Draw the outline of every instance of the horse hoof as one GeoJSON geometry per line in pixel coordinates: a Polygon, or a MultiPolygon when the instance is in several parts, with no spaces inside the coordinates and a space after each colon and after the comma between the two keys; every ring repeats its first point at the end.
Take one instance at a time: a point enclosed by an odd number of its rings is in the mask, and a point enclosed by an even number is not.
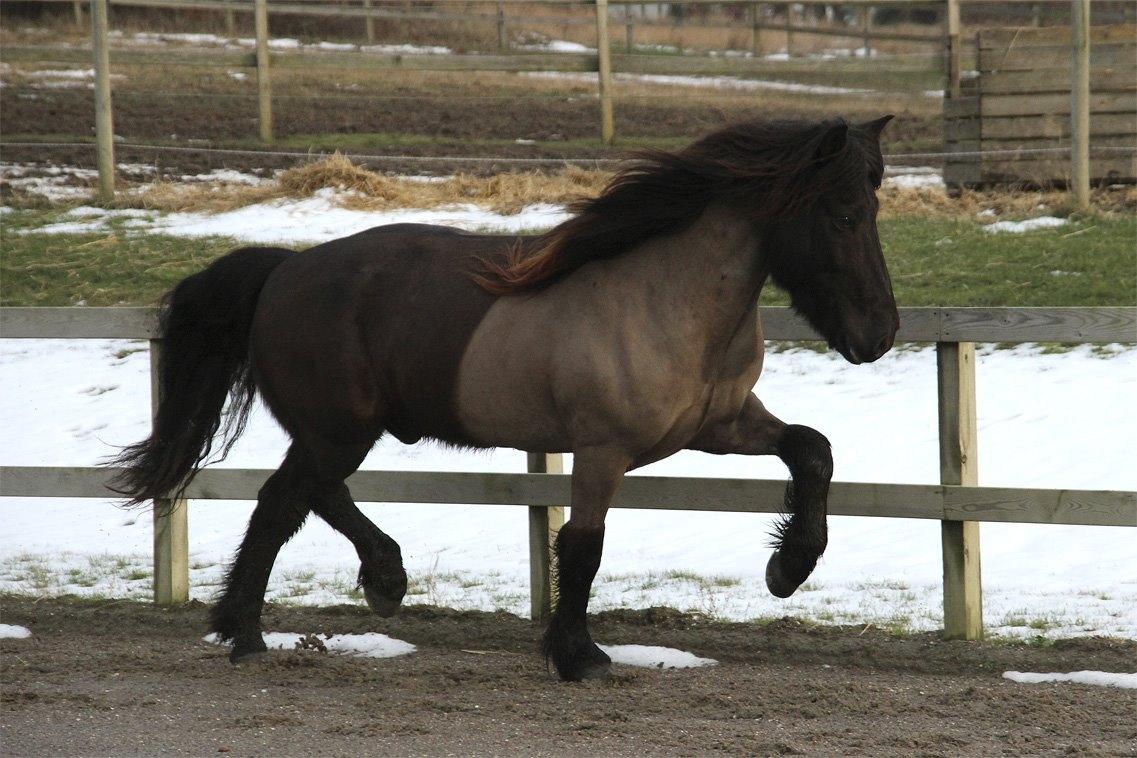
{"type": "Polygon", "coordinates": [[[370,587],[364,585],[363,589],[366,602],[373,612],[382,617],[389,617],[395,615],[401,606],[402,598],[401,594],[398,598],[392,598],[382,595],[370,587]]]}
{"type": "Polygon", "coordinates": [[[585,667],[580,674],[580,680],[603,680],[611,678],[612,672],[611,662],[605,663],[595,663],[585,667]]]}
{"type": "Polygon", "coordinates": [[[775,550],[769,560],[766,568],[765,577],[768,589],[774,596],[784,599],[790,597],[800,585],[801,582],[794,582],[786,578],[783,568],[780,551],[775,550]]]}
{"type": "Polygon", "coordinates": [[[230,652],[229,660],[232,665],[237,665],[246,662],[252,661],[266,654],[268,649],[263,640],[259,638],[255,641],[235,644],[230,652]]]}
{"type": "Polygon", "coordinates": [[[555,655],[553,662],[562,681],[571,682],[605,679],[611,676],[611,658],[593,643],[590,649],[582,650],[576,655],[567,656],[558,662],[555,655]]]}

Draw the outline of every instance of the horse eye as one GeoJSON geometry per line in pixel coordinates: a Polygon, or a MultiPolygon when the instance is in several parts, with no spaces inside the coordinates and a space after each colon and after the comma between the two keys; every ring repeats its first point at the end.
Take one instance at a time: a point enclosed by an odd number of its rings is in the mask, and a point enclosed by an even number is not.
{"type": "Polygon", "coordinates": [[[845,215],[838,218],[838,222],[844,227],[848,229],[851,229],[855,227],[855,221],[851,216],[845,215]]]}

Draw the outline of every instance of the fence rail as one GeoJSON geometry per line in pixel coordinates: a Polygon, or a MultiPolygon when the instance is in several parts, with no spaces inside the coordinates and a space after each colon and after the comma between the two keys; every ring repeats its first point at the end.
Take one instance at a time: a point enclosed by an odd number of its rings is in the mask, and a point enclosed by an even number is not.
{"type": "MultiPolygon", "coordinates": [[[[834,515],[933,519],[941,521],[944,574],[944,630],[947,637],[974,639],[982,635],[982,601],[979,568],[979,522],[1137,526],[1137,492],[977,487],[974,341],[1137,343],[1137,307],[1101,308],[902,308],[899,341],[936,342],[940,431],[941,485],[833,482],[828,511],[834,515]]],[[[553,599],[550,541],[563,518],[563,504],[569,502],[570,477],[555,472],[562,470],[559,455],[529,454],[529,474],[359,471],[348,480],[355,499],[365,502],[492,504],[529,506],[530,527],[531,605],[534,617],[547,616],[553,599]]],[[[631,476],[623,484],[612,507],[760,513],[776,512],[782,500],[784,481],[631,476]]],[[[162,346],[153,308],[0,308],[0,338],[79,339],[104,338],[149,340],[153,368],[162,346]]],[[[105,468],[0,466],[0,497],[113,498],[105,484],[115,471],[105,468]]],[[[164,604],[188,600],[188,534],[186,501],[163,501],[169,510],[155,509],[155,600],[164,604]]],[[[271,470],[214,468],[201,471],[185,494],[188,499],[253,499],[271,470]]],[[[770,340],[818,340],[811,328],[787,308],[761,308],[765,335],[770,340]]]]}

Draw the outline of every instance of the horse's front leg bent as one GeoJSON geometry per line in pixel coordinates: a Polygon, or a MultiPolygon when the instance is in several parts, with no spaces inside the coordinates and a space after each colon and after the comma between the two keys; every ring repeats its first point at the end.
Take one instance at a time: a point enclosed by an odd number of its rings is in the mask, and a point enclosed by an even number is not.
{"type": "Polygon", "coordinates": [[[786,517],[776,526],[776,548],[767,565],[766,579],[769,592],[779,597],[789,597],[810,575],[827,546],[827,498],[833,467],[830,444],[824,436],[810,427],[786,424],[769,413],[755,395],[750,395],[739,415],[731,421],[708,428],[688,446],[692,449],[719,454],[776,455],[789,467],[792,480],[787,486],[785,498],[786,517]]]}
{"type": "Polygon", "coordinates": [[[593,643],[587,628],[586,615],[591,586],[600,565],[604,534],[604,521],[609,504],[630,463],[629,456],[606,448],[589,448],[574,451],[570,520],[560,529],[555,543],[557,599],[556,606],[542,642],[542,652],[553,664],[562,680],[573,681],[606,676],[610,669],[611,659],[593,643]]]}

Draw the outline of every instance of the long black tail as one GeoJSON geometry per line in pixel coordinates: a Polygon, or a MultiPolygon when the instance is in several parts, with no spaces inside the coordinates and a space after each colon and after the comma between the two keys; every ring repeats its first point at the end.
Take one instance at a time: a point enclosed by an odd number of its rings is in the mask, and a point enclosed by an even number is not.
{"type": "Polygon", "coordinates": [[[112,480],[111,489],[129,497],[130,506],[152,499],[178,497],[213,450],[213,438],[222,426],[222,413],[227,397],[232,396],[220,450],[222,458],[242,431],[256,391],[249,370],[249,336],[256,304],[269,274],[292,253],[281,248],[243,248],[225,255],[200,272],[185,279],[164,297],[160,306],[160,332],[163,342],[158,371],[161,398],[151,437],[127,448],[106,464],[127,468],[112,480]]]}

